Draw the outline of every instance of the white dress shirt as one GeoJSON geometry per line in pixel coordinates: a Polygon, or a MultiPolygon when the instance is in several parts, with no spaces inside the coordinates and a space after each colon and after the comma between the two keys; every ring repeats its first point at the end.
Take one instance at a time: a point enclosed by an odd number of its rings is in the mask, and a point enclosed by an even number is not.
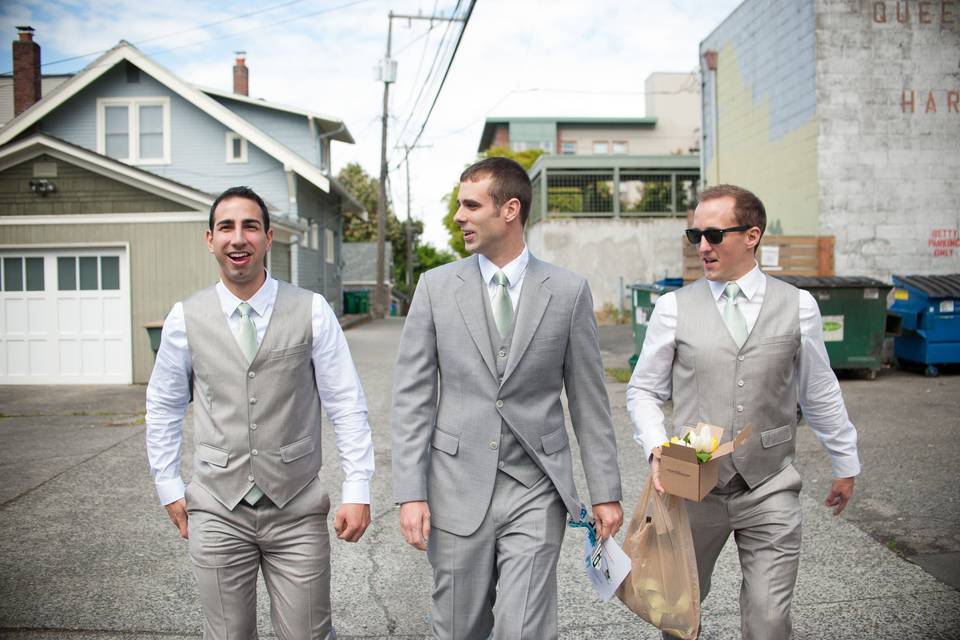
{"type": "MultiPolygon", "coordinates": [[[[345,480],[342,486],[342,502],[370,504],[369,486],[374,470],[374,454],[364,394],[344,336],[333,310],[321,295],[314,294],[312,304],[312,356],[318,393],[324,410],[334,426],[335,439],[345,480]]],[[[164,321],[161,343],[146,394],[146,442],[150,468],[161,503],[168,504],[183,497],[185,488],[180,473],[180,453],[183,431],[183,421],[190,398],[189,379],[193,361],[189,352],[182,302],[177,302],[164,321]]],[[[278,291],[277,281],[267,274],[266,282],[247,302],[252,308],[251,317],[256,328],[258,344],[263,339],[273,311],[278,291]]],[[[220,281],[215,286],[222,310],[232,332],[237,335],[241,317],[236,307],[242,302],[220,281]]]]}
{"type": "Polygon", "coordinates": [[[478,258],[482,277],[488,288],[489,299],[492,303],[498,286],[492,279],[498,270],[503,271],[507,278],[508,282],[507,290],[510,297],[514,312],[516,312],[526,268],[529,260],[529,251],[525,245],[520,255],[502,268],[497,267],[494,263],[481,254],[478,258]]]}
{"type": "MultiPolygon", "coordinates": [[[[860,473],[856,430],[849,420],[836,376],[831,368],[822,335],[822,320],[817,303],[809,292],[799,289],[799,313],[801,344],[796,366],[799,402],[807,421],[819,441],[830,455],[834,477],[853,477],[860,473]]],[[[675,292],[668,292],[658,299],[650,319],[641,353],[627,388],[627,408],[635,427],[634,439],[641,445],[649,458],[653,449],[667,440],[662,405],[672,397],[672,370],[674,358],[677,321],[677,304],[675,292]]],[[[756,266],[737,281],[742,293],[738,303],[749,333],[756,324],[765,295],[767,276],[756,266]]],[[[721,315],[726,302],[724,294],[726,282],[707,281],[721,315]]]]}

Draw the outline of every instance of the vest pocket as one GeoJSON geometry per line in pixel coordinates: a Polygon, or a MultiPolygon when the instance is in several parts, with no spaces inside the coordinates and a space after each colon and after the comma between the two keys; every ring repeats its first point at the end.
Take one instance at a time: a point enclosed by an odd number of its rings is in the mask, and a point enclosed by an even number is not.
{"type": "Polygon", "coordinates": [[[761,433],[761,443],[763,448],[768,448],[788,442],[792,439],[792,425],[785,425],[780,427],[768,430],[761,433]]]}
{"type": "Polygon", "coordinates": [[[199,443],[196,449],[196,455],[200,460],[219,467],[227,467],[229,456],[229,450],[224,449],[205,443],[199,443]]]}
{"type": "Polygon", "coordinates": [[[568,446],[568,437],[565,428],[562,427],[541,437],[541,443],[543,451],[547,456],[561,451],[568,446]]]}
{"type": "Polygon", "coordinates": [[[435,448],[450,455],[456,455],[459,443],[459,437],[447,433],[435,428],[432,436],[431,445],[435,448]]]}
{"type": "Polygon", "coordinates": [[[305,456],[313,452],[315,448],[312,436],[308,436],[302,439],[281,447],[280,450],[281,459],[285,462],[289,463],[305,456]]]}
{"type": "Polygon", "coordinates": [[[269,354],[269,359],[275,359],[284,358],[300,354],[311,348],[311,342],[306,342],[301,344],[285,348],[272,349],[269,354]]]}

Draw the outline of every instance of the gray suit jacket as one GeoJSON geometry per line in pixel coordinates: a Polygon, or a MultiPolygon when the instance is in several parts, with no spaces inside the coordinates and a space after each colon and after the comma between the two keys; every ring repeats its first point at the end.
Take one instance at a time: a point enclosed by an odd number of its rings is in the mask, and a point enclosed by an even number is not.
{"type": "Polygon", "coordinates": [[[402,334],[395,372],[392,424],[394,494],[396,502],[428,500],[431,511],[431,525],[458,535],[469,535],[479,527],[491,500],[497,470],[498,452],[491,444],[498,442],[503,421],[555,485],[569,512],[577,519],[581,503],[574,483],[571,454],[560,395],[565,387],[574,431],[578,440],[592,504],[621,500],[621,492],[616,447],[599,348],[598,334],[589,287],[584,278],[530,256],[518,305],[512,348],[501,383],[498,378],[483,303],[487,294],[476,255],[422,274],[402,334]]]}

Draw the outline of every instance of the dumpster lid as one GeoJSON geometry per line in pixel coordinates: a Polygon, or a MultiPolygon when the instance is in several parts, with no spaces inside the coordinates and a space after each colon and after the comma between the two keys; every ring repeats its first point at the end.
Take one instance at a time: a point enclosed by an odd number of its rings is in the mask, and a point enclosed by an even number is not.
{"type": "Polygon", "coordinates": [[[840,276],[826,277],[784,276],[774,276],[781,280],[799,288],[891,288],[891,285],[879,280],[867,277],[844,277],[840,276]]]}
{"type": "Polygon", "coordinates": [[[633,290],[646,291],[659,293],[668,292],[676,289],[680,287],[666,286],[658,284],[640,283],[628,284],[627,289],[633,290]]]}
{"type": "Polygon", "coordinates": [[[931,297],[960,297],[960,274],[949,274],[947,275],[939,275],[925,276],[921,275],[903,276],[895,275],[893,276],[895,284],[904,284],[919,290],[931,297]]]}

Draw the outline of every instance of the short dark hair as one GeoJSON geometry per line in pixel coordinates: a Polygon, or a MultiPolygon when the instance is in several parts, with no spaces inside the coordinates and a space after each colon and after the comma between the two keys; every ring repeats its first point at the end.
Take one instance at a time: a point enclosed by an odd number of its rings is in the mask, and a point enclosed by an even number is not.
{"type": "Polygon", "coordinates": [[[253,201],[259,206],[262,216],[264,232],[270,230],[270,218],[267,206],[260,196],[250,188],[246,186],[236,186],[227,189],[218,196],[213,203],[210,209],[209,216],[208,227],[212,232],[214,225],[214,213],[217,207],[222,201],[233,198],[244,198],[253,201]]]}
{"type": "Polygon", "coordinates": [[[520,213],[521,225],[525,226],[531,208],[532,190],[530,179],[523,167],[513,160],[505,157],[489,157],[475,163],[466,169],[460,176],[460,182],[470,181],[475,182],[487,177],[492,178],[489,193],[498,209],[511,199],[516,198],[520,203],[520,213]]]}
{"type": "Polygon", "coordinates": [[[765,231],[766,223],[766,215],[764,206],[760,199],[752,192],[739,186],[727,184],[722,184],[710,187],[699,193],[698,198],[699,202],[731,196],[734,200],[734,213],[738,225],[745,225],[751,227],[759,227],[762,236],[765,231]]]}

